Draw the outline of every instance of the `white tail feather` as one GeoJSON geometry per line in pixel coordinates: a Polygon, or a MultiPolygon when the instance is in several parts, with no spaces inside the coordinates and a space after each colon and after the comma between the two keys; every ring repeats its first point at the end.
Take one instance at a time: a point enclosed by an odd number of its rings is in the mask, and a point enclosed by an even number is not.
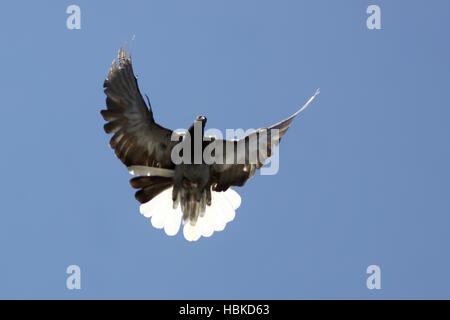
{"type": "MultiPolygon", "coordinates": [[[[183,231],[184,237],[189,241],[197,241],[201,236],[205,237],[209,237],[216,231],[221,231],[225,229],[226,224],[234,219],[235,215],[235,210],[241,205],[241,198],[237,192],[230,188],[224,192],[212,192],[212,197],[211,206],[207,206],[203,217],[199,217],[197,223],[193,226],[189,223],[184,224],[183,231]]],[[[172,187],[161,193],[150,201],[141,205],[140,210],[141,214],[150,219],[153,226],[158,229],[163,229],[167,235],[172,236],[178,233],[181,223],[182,217],[181,206],[178,206],[177,209],[173,209],[172,194],[172,187]]]]}
{"type": "Polygon", "coordinates": [[[225,198],[230,202],[234,210],[235,210],[240,206],[241,202],[241,198],[237,192],[230,188],[224,193],[225,198]]]}
{"type": "Polygon", "coordinates": [[[197,241],[201,236],[200,224],[199,224],[197,220],[197,224],[193,226],[189,223],[187,223],[184,225],[183,232],[185,239],[189,241],[197,241]]]}
{"type": "Polygon", "coordinates": [[[182,216],[182,212],[179,206],[176,210],[171,209],[173,210],[168,215],[165,221],[164,228],[165,233],[169,236],[173,236],[177,234],[180,228],[182,216]]]}

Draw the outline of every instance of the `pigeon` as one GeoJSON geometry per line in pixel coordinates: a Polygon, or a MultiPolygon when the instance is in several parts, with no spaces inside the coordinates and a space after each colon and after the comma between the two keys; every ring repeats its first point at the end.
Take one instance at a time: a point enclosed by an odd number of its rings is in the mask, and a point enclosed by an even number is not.
{"type": "Polygon", "coordinates": [[[131,58],[124,48],[119,48],[118,59],[114,60],[103,85],[106,96],[106,109],[100,112],[105,121],[104,130],[107,134],[112,134],[110,145],[116,155],[134,177],[130,181],[131,187],[138,189],[134,196],[140,203],[140,213],[150,219],[154,228],[163,229],[168,236],[176,235],[183,223],[183,235],[187,241],[196,241],[201,237],[208,237],[217,231],[222,231],[228,222],[234,219],[236,209],[241,205],[241,196],[231,187],[241,187],[261,168],[272,154],[273,148],[278,145],[282,136],[286,133],[294,118],[310,104],[319,93],[319,89],[297,112],[286,119],[271,126],[253,131],[241,139],[227,140],[205,135],[206,116],[199,115],[186,132],[171,131],[155,122],[150,100],[146,95],[148,106],[139,90],[137,79],[134,75],[131,58]]]}

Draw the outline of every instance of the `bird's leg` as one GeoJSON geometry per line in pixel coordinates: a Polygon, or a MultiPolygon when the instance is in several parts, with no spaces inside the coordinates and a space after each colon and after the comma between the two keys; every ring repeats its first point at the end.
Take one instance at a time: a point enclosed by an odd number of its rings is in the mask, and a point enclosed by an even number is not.
{"type": "Polygon", "coordinates": [[[178,206],[180,201],[181,194],[180,196],[180,189],[182,185],[183,175],[181,168],[177,166],[175,169],[174,178],[174,184],[172,193],[173,207],[175,210],[178,206]]]}
{"type": "Polygon", "coordinates": [[[203,193],[207,192],[207,189],[210,189],[209,185],[208,180],[204,179],[206,180],[200,180],[198,184],[198,186],[196,192],[196,201],[198,202],[202,199],[203,193]]]}
{"type": "Polygon", "coordinates": [[[179,188],[178,188],[174,186],[173,189],[172,195],[173,205],[173,209],[176,209],[178,207],[180,200],[179,192],[179,188]]]}
{"type": "Polygon", "coordinates": [[[206,203],[209,207],[211,204],[211,186],[209,182],[205,187],[206,199],[206,203]]]}

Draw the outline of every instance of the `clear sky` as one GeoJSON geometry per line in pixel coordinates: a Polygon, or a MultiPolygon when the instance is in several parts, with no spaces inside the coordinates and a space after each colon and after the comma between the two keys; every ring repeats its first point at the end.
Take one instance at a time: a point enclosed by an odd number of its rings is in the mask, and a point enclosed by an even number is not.
{"type": "Polygon", "coordinates": [[[7,1],[0,12],[1,57],[1,133],[0,298],[36,298],[265,299],[341,298],[345,299],[450,298],[450,244],[449,149],[450,1],[349,1],[220,1],[216,0],[162,1],[76,1],[7,1]],[[174,129],[188,127],[197,115],[206,114],[209,128],[254,128],[273,124],[294,112],[320,87],[322,93],[292,125],[280,146],[280,171],[274,176],[256,176],[238,191],[243,201],[234,219],[224,231],[190,244],[180,234],[170,238],[139,214],[139,205],[128,182],[130,175],[110,149],[99,112],[105,105],[102,83],[119,47],[129,42],[134,34],[133,61],[142,93],[149,94],[157,122],[174,129]],[[81,269],[81,290],[66,289],[66,267],[77,264],[81,269]],[[381,290],[366,289],[366,267],[377,264],[381,269],[381,290]],[[375,4],[381,7],[381,31],[366,28],[367,6],[375,4]],[[73,3],[81,7],[81,30],[68,30],[66,8],[73,3]]]}

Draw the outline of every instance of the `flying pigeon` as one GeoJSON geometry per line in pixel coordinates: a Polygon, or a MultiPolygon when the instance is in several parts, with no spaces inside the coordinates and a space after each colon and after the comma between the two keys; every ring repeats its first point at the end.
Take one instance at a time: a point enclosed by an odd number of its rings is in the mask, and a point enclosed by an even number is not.
{"type": "Polygon", "coordinates": [[[110,143],[116,155],[134,176],[130,181],[131,186],[138,190],[134,197],[141,203],[139,212],[150,219],[154,228],[163,229],[169,237],[177,234],[183,222],[183,236],[189,241],[197,241],[201,236],[209,237],[216,231],[221,231],[235,216],[235,210],[241,205],[241,198],[231,187],[243,186],[265,162],[272,154],[272,148],[277,145],[295,117],[308,106],[319,93],[318,89],[306,104],[290,117],[267,128],[261,128],[240,139],[232,140],[225,140],[203,135],[207,118],[199,115],[188,130],[182,133],[165,128],[155,122],[150,102],[147,96],[148,106],[140,92],[136,78],[133,72],[131,57],[121,48],[118,54],[118,63],[114,60],[104,83],[107,109],[100,112],[106,122],[104,129],[107,134],[113,134],[110,143]]]}

